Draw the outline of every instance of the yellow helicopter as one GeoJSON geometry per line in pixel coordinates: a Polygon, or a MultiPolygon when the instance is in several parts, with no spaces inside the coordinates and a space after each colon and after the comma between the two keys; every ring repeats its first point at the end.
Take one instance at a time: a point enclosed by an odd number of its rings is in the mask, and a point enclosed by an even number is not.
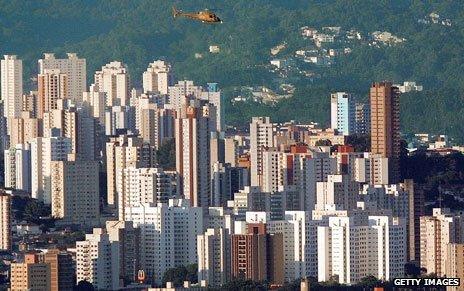
{"type": "Polygon", "coordinates": [[[208,10],[205,10],[194,13],[188,13],[177,10],[173,5],[172,10],[173,16],[174,18],[179,17],[184,17],[189,18],[200,21],[204,23],[222,23],[222,20],[214,13],[208,10]]]}

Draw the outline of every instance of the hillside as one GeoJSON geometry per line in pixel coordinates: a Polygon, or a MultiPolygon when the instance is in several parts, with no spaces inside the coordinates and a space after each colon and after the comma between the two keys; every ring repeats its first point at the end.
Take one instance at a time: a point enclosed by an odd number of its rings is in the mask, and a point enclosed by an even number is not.
{"type": "Polygon", "coordinates": [[[361,100],[365,100],[370,82],[378,80],[391,80],[395,82],[414,81],[425,87],[423,91],[402,95],[402,119],[403,131],[425,131],[446,133],[460,139],[464,130],[464,115],[462,103],[464,95],[464,16],[463,1],[431,1],[407,0],[403,1],[371,0],[338,1],[332,0],[298,0],[276,1],[259,0],[213,1],[200,0],[188,1],[137,0],[129,1],[103,0],[79,0],[8,1],[2,0],[0,4],[0,52],[16,54],[24,60],[25,78],[29,79],[37,70],[37,60],[45,50],[61,54],[72,50],[87,59],[89,78],[95,70],[111,60],[122,60],[128,64],[135,85],[140,86],[141,74],[149,62],[158,58],[164,58],[172,62],[178,78],[188,78],[200,83],[211,81],[219,82],[228,98],[235,97],[239,86],[265,86],[276,90],[283,83],[290,83],[296,87],[292,97],[273,105],[250,102],[230,104],[226,107],[228,124],[243,125],[251,115],[266,114],[278,121],[287,119],[312,120],[327,124],[329,103],[328,94],[336,89],[355,93],[361,100]],[[308,26],[320,30],[325,26],[339,26],[344,31],[355,30],[364,36],[359,42],[345,41],[336,44],[351,49],[351,53],[339,56],[328,66],[316,66],[298,61],[299,70],[306,70],[316,77],[306,78],[293,73],[282,77],[270,70],[270,48],[286,41],[287,47],[275,57],[293,59],[296,50],[303,49],[310,51],[312,44],[300,35],[301,26],[308,26]],[[217,12],[224,21],[222,25],[207,25],[183,19],[173,20],[170,13],[172,4],[188,12],[208,8],[217,12]],[[406,40],[398,45],[373,45],[368,40],[373,31],[386,31],[406,40]],[[427,17],[432,11],[451,21],[449,26],[431,22],[427,17]],[[220,52],[212,55],[208,50],[209,45],[219,45],[220,52]],[[197,52],[203,58],[194,58],[197,52]]]}

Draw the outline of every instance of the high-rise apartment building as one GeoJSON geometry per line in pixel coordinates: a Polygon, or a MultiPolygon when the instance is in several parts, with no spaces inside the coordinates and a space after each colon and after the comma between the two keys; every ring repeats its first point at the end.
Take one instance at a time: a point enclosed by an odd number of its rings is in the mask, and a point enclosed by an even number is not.
{"type": "Polygon", "coordinates": [[[97,290],[116,290],[120,287],[119,282],[120,273],[119,272],[120,268],[119,261],[120,257],[119,252],[119,242],[110,242],[109,235],[104,229],[98,228],[94,228],[93,233],[85,235],[85,240],[76,242],[76,270],[77,284],[81,281],[85,280],[92,284],[97,290]]]}
{"type": "Polygon", "coordinates": [[[0,249],[9,251],[12,247],[12,232],[11,228],[12,216],[11,205],[12,201],[11,196],[3,192],[0,195],[0,211],[1,215],[0,224],[0,249]]]}
{"type": "Polygon", "coordinates": [[[181,186],[181,190],[185,199],[189,199],[192,206],[198,206],[207,207],[210,203],[210,191],[211,185],[210,166],[210,117],[209,106],[195,107],[189,106],[181,110],[175,121],[176,160],[176,169],[179,174],[181,186]]]}
{"type": "Polygon", "coordinates": [[[144,144],[140,138],[123,135],[110,138],[110,141],[106,145],[107,192],[107,203],[111,206],[117,208],[118,199],[117,192],[118,183],[123,190],[122,182],[118,182],[118,171],[122,171],[124,169],[129,167],[142,168],[149,168],[155,166],[155,148],[147,144],[144,144]]]}
{"type": "Polygon", "coordinates": [[[177,110],[188,104],[190,99],[195,99],[200,97],[203,91],[202,87],[194,85],[193,81],[186,80],[182,81],[178,81],[178,83],[168,87],[169,103],[172,105],[173,109],[177,110]]]}
{"type": "Polygon", "coordinates": [[[126,134],[131,135],[137,133],[136,126],[136,112],[134,106],[120,106],[114,105],[110,107],[106,107],[105,116],[105,134],[108,136],[116,136],[122,134],[126,134]]]}
{"type": "Polygon", "coordinates": [[[13,146],[19,144],[23,144],[29,142],[36,137],[43,136],[43,124],[42,120],[34,117],[32,117],[31,113],[23,111],[18,118],[10,118],[8,122],[9,130],[10,145],[13,146]]]}
{"type": "Polygon", "coordinates": [[[428,273],[434,273],[438,276],[445,276],[447,251],[448,244],[453,243],[460,243],[464,242],[463,238],[464,220],[462,216],[452,215],[449,209],[434,208],[432,216],[424,216],[420,217],[420,267],[426,269],[428,273]]]}
{"type": "Polygon", "coordinates": [[[359,157],[355,158],[354,165],[354,170],[353,177],[355,181],[375,185],[389,184],[389,159],[382,156],[378,154],[364,153],[363,157],[359,157]]]}
{"type": "Polygon", "coordinates": [[[97,119],[98,122],[102,127],[105,123],[105,112],[106,100],[106,96],[105,92],[99,92],[97,87],[95,85],[91,85],[89,91],[83,93],[83,106],[90,109],[90,116],[91,116],[97,119]]]}
{"type": "Polygon", "coordinates": [[[30,148],[29,144],[18,144],[5,151],[4,161],[5,171],[5,187],[21,190],[31,193],[31,169],[30,148]]]}
{"type": "Polygon", "coordinates": [[[3,116],[7,118],[12,118],[19,117],[22,107],[23,83],[22,75],[23,73],[22,60],[18,59],[15,55],[5,55],[1,62],[0,61],[1,67],[1,98],[3,102],[4,109],[3,116]]]}
{"type": "Polygon", "coordinates": [[[11,284],[11,290],[51,290],[51,281],[50,264],[44,262],[40,262],[37,254],[32,253],[24,254],[24,262],[20,263],[11,263],[11,278],[10,280],[11,284]]]}
{"type": "Polygon", "coordinates": [[[370,122],[371,124],[370,113],[370,109],[369,104],[363,103],[356,103],[356,112],[355,133],[365,135],[370,133],[370,127],[371,129],[370,122]]]}
{"type": "Polygon", "coordinates": [[[149,64],[148,68],[143,74],[143,87],[144,93],[151,93],[168,94],[168,88],[173,84],[173,79],[171,65],[165,61],[158,60],[149,64]]]}
{"type": "Polygon", "coordinates": [[[253,117],[250,126],[250,147],[251,169],[251,186],[262,186],[262,167],[263,151],[266,149],[274,146],[274,124],[272,124],[269,117],[253,117]]]}
{"type": "Polygon", "coordinates": [[[45,112],[49,112],[55,109],[60,109],[60,100],[68,99],[68,76],[60,71],[59,69],[46,69],[42,73],[38,75],[38,100],[37,117],[43,118],[45,112]]]}
{"type": "Polygon", "coordinates": [[[75,284],[74,279],[74,269],[72,257],[70,253],[56,249],[48,249],[44,256],[44,262],[50,264],[50,291],[72,291],[75,284]]]}
{"type": "Polygon", "coordinates": [[[268,234],[266,230],[266,225],[262,223],[249,223],[247,226],[247,234],[236,234],[232,235],[232,250],[231,254],[232,258],[232,278],[247,279],[255,281],[264,281],[266,280],[272,284],[283,284],[284,277],[283,258],[283,237],[281,233],[277,234],[268,234]]]}
{"type": "Polygon", "coordinates": [[[39,68],[39,74],[45,74],[45,70],[58,70],[67,77],[66,84],[66,96],[70,99],[77,104],[81,104],[82,100],[82,93],[86,91],[87,89],[86,60],[78,57],[76,53],[67,53],[67,58],[57,59],[53,53],[45,53],[43,59],[38,60],[39,68]]]}
{"type": "Polygon", "coordinates": [[[317,226],[318,281],[327,281],[331,278],[337,278],[338,283],[355,284],[367,276],[373,276],[379,279],[386,280],[404,276],[404,265],[406,261],[407,228],[406,224],[397,219],[386,216],[370,216],[362,215],[354,216],[350,215],[343,217],[329,216],[328,226],[317,226]]]}
{"type": "Polygon", "coordinates": [[[130,77],[126,65],[121,62],[117,61],[113,61],[103,66],[101,70],[96,72],[94,78],[94,84],[98,91],[106,93],[106,105],[109,106],[117,105],[121,106],[125,106],[129,105],[130,91],[130,77]]]}
{"type": "Polygon", "coordinates": [[[378,210],[386,210],[390,211],[394,217],[399,217],[404,220],[409,219],[409,210],[410,212],[409,199],[411,194],[409,187],[402,183],[398,184],[372,185],[364,184],[359,192],[359,200],[364,201],[367,209],[378,210]]]}
{"type": "Polygon", "coordinates": [[[379,83],[373,83],[370,89],[371,129],[371,152],[379,155],[384,158],[388,158],[389,164],[389,183],[395,183],[399,182],[400,176],[399,161],[401,148],[400,147],[401,138],[400,137],[400,109],[398,88],[393,86],[391,82],[383,82],[379,83]]]}
{"type": "Polygon", "coordinates": [[[198,281],[206,280],[209,286],[222,286],[230,280],[230,236],[225,228],[208,228],[204,234],[198,235],[197,240],[198,268],[198,281]]]}
{"type": "Polygon", "coordinates": [[[109,236],[110,242],[118,242],[119,246],[119,269],[120,279],[124,280],[125,283],[135,282],[138,272],[140,269],[140,252],[139,248],[140,244],[140,229],[134,227],[132,221],[106,221],[106,230],[109,236]]]}
{"type": "Polygon", "coordinates": [[[51,201],[52,215],[53,217],[62,219],[66,222],[92,226],[99,224],[100,213],[99,192],[99,167],[98,162],[94,161],[76,160],[69,160],[65,161],[52,161],[50,165],[51,201]]]}
{"type": "Polygon", "coordinates": [[[160,284],[164,274],[167,269],[190,264],[197,263],[197,236],[204,233],[203,210],[199,207],[191,207],[189,201],[181,199],[170,199],[168,203],[149,204],[145,204],[135,207],[126,208],[126,221],[133,221],[135,227],[141,228],[140,247],[141,267],[145,272],[147,278],[160,284]]]}
{"type": "Polygon", "coordinates": [[[71,146],[71,139],[59,136],[59,130],[53,130],[52,137],[40,137],[36,138],[31,141],[31,177],[32,197],[49,205],[51,204],[51,161],[64,161],[68,159],[68,154],[70,154],[72,149],[71,146]]]}
{"type": "Polygon", "coordinates": [[[412,180],[406,179],[403,184],[404,189],[408,192],[409,196],[409,200],[408,204],[409,210],[409,221],[408,225],[409,229],[409,254],[408,261],[412,261],[419,264],[420,260],[420,217],[425,215],[425,202],[424,189],[412,180]]]}
{"type": "Polygon", "coordinates": [[[176,198],[177,194],[177,188],[175,184],[176,176],[169,173],[167,173],[160,168],[141,168],[129,167],[120,170],[117,174],[117,195],[119,200],[118,203],[120,219],[125,219],[126,209],[130,210],[131,207],[135,207],[147,203],[167,203],[169,199],[176,198]]]}
{"type": "Polygon", "coordinates": [[[462,286],[451,286],[447,287],[447,290],[452,291],[461,291],[464,289],[462,285],[464,278],[464,244],[451,243],[447,245],[446,263],[445,270],[446,277],[451,278],[459,278],[462,286]]]}
{"type": "Polygon", "coordinates": [[[356,127],[356,110],[354,97],[350,93],[342,92],[339,92],[331,94],[331,128],[336,130],[340,133],[344,135],[349,135],[355,133],[356,127]]]}
{"type": "Polygon", "coordinates": [[[83,109],[72,106],[66,109],[54,109],[49,112],[44,112],[44,136],[46,137],[50,136],[51,129],[59,129],[61,136],[70,138],[71,142],[71,153],[75,154],[78,159],[89,160],[94,160],[95,158],[96,145],[95,136],[96,132],[95,127],[95,119],[89,115],[89,113],[83,109]]]}
{"type": "Polygon", "coordinates": [[[337,209],[341,209],[346,210],[356,209],[356,203],[358,200],[359,184],[356,182],[351,180],[349,176],[345,175],[328,175],[327,182],[317,182],[317,192],[316,209],[323,210],[326,205],[335,205],[337,209]]]}

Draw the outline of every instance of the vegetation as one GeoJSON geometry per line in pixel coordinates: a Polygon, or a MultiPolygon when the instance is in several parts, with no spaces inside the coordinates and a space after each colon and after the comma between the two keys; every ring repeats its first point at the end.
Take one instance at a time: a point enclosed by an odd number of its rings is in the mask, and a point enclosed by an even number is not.
{"type": "Polygon", "coordinates": [[[210,81],[218,82],[228,98],[233,97],[234,88],[238,86],[263,85],[271,88],[283,81],[267,70],[270,48],[285,41],[288,46],[279,57],[292,56],[295,50],[310,45],[299,36],[299,27],[306,25],[318,28],[325,26],[340,26],[345,29],[356,29],[364,35],[377,30],[388,31],[407,40],[402,45],[374,47],[365,43],[351,44],[352,53],[338,58],[333,67],[311,68],[319,77],[312,82],[307,79],[290,80],[297,87],[294,96],[274,106],[248,103],[236,105],[226,104],[226,117],[229,124],[241,126],[253,115],[268,115],[277,121],[295,119],[302,121],[315,121],[327,126],[329,113],[329,93],[338,90],[353,92],[361,100],[366,100],[369,85],[372,81],[389,80],[396,82],[411,80],[423,85],[425,91],[405,94],[401,98],[403,132],[426,131],[449,134],[461,139],[464,128],[464,116],[461,104],[464,96],[464,76],[462,72],[464,64],[464,2],[459,0],[441,1],[437,0],[421,1],[354,0],[348,5],[343,0],[289,0],[285,1],[245,0],[212,2],[204,0],[184,1],[180,3],[157,0],[114,1],[108,0],[78,0],[9,1],[0,0],[0,40],[2,54],[17,54],[24,62],[26,84],[31,88],[35,86],[30,79],[37,71],[37,60],[43,52],[51,51],[60,54],[73,50],[87,59],[88,77],[92,77],[95,70],[111,60],[122,60],[127,63],[135,86],[140,86],[141,74],[151,60],[162,58],[172,62],[178,79],[187,78],[201,84],[210,81]],[[186,19],[173,20],[170,9],[174,3],[187,12],[209,8],[217,12],[224,21],[222,25],[207,25],[186,19]],[[417,23],[432,11],[452,20],[452,26],[417,23]],[[219,45],[221,51],[217,54],[209,54],[208,45],[219,45]],[[195,58],[195,53],[201,53],[203,58],[195,58]]]}
{"type": "Polygon", "coordinates": [[[95,289],[91,283],[85,280],[82,280],[84,281],[80,281],[76,286],[74,286],[73,290],[76,291],[91,291],[95,290],[95,289]]]}
{"type": "Polygon", "coordinates": [[[197,283],[198,281],[198,268],[197,264],[192,264],[190,265],[184,266],[168,269],[165,273],[163,277],[163,286],[165,286],[166,282],[173,282],[174,286],[178,287],[182,286],[184,281],[188,281],[191,283],[197,283]]]}
{"type": "Polygon", "coordinates": [[[34,199],[16,196],[13,196],[12,203],[12,207],[14,211],[15,219],[19,221],[23,220],[34,223],[39,224],[41,223],[40,217],[48,217],[51,213],[50,207],[45,205],[44,203],[34,199]]]}
{"type": "Polygon", "coordinates": [[[411,156],[403,156],[401,164],[402,175],[404,179],[413,179],[424,191],[425,198],[427,202],[434,202],[428,207],[446,207],[457,210],[462,210],[464,207],[464,192],[462,191],[464,184],[464,155],[458,153],[445,156],[434,155],[428,156],[424,151],[420,151],[411,156]]]}

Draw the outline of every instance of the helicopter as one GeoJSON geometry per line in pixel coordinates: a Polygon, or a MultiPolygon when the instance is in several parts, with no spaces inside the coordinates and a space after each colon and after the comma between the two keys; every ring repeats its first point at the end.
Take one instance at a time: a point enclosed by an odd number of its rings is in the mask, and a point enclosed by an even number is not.
{"type": "Polygon", "coordinates": [[[173,5],[172,10],[173,16],[174,18],[179,17],[183,17],[190,18],[196,20],[198,20],[204,23],[222,23],[222,20],[214,13],[206,9],[202,11],[200,11],[196,13],[186,13],[179,10],[177,10],[173,5]]]}

